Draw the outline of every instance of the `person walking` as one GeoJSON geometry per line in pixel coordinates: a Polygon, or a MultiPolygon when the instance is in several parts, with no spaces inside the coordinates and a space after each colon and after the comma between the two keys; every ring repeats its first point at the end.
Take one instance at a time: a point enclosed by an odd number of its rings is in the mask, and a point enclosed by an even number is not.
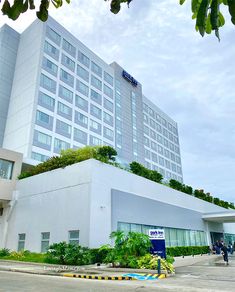
{"type": "Polygon", "coordinates": [[[220,245],[218,239],[215,244],[215,246],[216,254],[220,254],[220,245]]]}
{"type": "Polygon", "coordinates": [[[228,249],[226,245],[224,244],[221,248],[222,253],[224,261],[225,261],[228,266],[228,249]]]}

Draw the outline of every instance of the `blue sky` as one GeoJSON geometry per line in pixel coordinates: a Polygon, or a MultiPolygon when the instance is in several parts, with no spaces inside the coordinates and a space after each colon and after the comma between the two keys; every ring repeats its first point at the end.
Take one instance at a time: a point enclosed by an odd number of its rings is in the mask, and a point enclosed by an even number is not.
{"type": "MultiPolygon", "coordinates": [[[[71,32],[108,63],[116,61],[138,80],[142,84],[145,95],[153,101],[164,111],[178,122],[184,179],[185,183],[204,190],[223,199],[235,202],[235,185],[234,181],[235,169],[235,47],[235,28],[227,17],[226,26],[220,30],[221,40],[220,44],[214,35],[202,37],[194,31],[195,22],[191,20],[190,1],[186,1],[186,5],[180,6],[177,0],[134,0],[131,4],[129,10],[124,4],[121,11],[117,16],[109,12],[109,3],[102,0],[72,0],[70,5],[64,4],[63,8],[58,10],[52,9],[50,14],[71,32]]],[[[0,26],[6,22],[19,31],[27,27],[35,18],[34,13],[28,13],[13,23],[1,15],[0,26]]]]}

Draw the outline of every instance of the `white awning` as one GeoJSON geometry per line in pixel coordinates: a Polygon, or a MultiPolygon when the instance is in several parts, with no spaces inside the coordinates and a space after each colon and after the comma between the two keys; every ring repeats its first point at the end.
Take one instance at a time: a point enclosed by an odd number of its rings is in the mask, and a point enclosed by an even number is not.
{"type": "Polygon", "coordinates": [[[211,213],[207,213],[202,215],[202,219],[206,221],[209,221],[223,223],[230,223],[235,222],[235,211],[224,211],[226,212],[211,213]]]}

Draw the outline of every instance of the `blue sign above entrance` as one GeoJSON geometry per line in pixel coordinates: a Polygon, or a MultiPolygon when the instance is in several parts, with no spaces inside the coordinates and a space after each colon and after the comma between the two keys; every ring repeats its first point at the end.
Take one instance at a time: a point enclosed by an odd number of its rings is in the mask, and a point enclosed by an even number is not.
{"type": "Polygon", "coordinates": [[[136,80],[128,73],[124,70],[123,70],[122,74],[123,78],[124,78],[134,86],[136,87],[138,84],[137,80],[136,80]]]}

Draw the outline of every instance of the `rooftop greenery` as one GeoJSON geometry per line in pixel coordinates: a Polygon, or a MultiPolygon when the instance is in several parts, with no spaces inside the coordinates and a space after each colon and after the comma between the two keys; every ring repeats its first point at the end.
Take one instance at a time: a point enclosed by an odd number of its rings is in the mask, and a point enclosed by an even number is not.
{"type": "MultiPolygon", "coordinates": [[[[117,153],[115,149],[109,146],[88,146],[78,149],[74,149],[62,150],[60,156],[54,156],[50,158],[46,161],[34,166],[30,170],[21,173],[18,177],[18,179],[22,179],[46,172],[56,169],[61,168],[83,161],[93,158],[102,162],[107,163],[148,179],[158,183],[162,183],[163,177],[160,173],[154,170],[150,170],[139,163],[134,161],[129,164],[129,168],[123,168],[120,164],[116,162],[117,153]]],[[[212,197],[209,193],[205,193],[204,190],[195,190],[190,186],[183,184],[176,180],[171,179],[168,184],[164,184],[172,188],[185,193],[227,209],[235,209],[234,203],[230,203],[220,199],[212,197]]]]}

